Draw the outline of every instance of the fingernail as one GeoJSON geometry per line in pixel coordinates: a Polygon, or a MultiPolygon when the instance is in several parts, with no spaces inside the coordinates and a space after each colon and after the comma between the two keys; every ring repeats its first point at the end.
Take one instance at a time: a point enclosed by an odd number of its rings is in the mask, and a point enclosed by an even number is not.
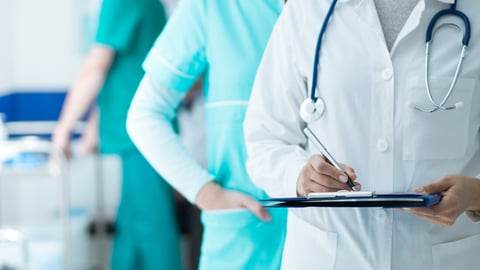
{"type": "Polygon", "coordinates": [[[339,178],[339,179],[342,183],[346,183],[348,180],[348,179],[345,175],[341,175],[339,178]]]}
{"type": "Polygon", "coordinates": [[[360,191],[361,189],[361,185],[355,184],[355,187],[357,191],[360,191]]]}

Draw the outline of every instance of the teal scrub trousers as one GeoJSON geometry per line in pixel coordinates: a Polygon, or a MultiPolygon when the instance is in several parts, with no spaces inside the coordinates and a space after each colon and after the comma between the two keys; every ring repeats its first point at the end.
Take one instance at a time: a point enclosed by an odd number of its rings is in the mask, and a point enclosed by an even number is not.
{"type": "Polygon", "coordinates": [[[117,216],[112,256],[111,270],[171,270],[182,269],[182,265],[180,253],[180,236],[174,208],[175,201],[172,188],[168,185],[148,163],[137,150],[121,155],[123,177],[122,181],[121,198],[117,216]]]}

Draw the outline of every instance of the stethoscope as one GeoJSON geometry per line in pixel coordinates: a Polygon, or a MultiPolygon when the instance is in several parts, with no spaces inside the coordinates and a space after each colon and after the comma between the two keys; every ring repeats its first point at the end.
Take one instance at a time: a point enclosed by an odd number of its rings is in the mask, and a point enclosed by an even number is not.
{"type": "MultiPolygon", "coordinates": [[[[449,110],[463,107],[463,102],[458,102],[451,106],[445,105],[451,94],[456,84],[470,38],[470,23],[468,17],[463,13],[456,9],[457,0],[447,9],[442,10],[435,14],[430,22],[426,32],[425,69],[425,82],[428,99],[433,106],[429,108],[419,106],[411,101],[408,102],[408,106],[422,112],[431,113],[440,110],[449,110]],[[452,15],[458,17],[463,21],[465,29],[463,31],[462,48],[453,78],[447,91],[443,99],[439,102],[433,98],[429,80],[429,64],[430,46],[434,33],[440,28],[444,26],[451,26],[462,31],[461,27],[453,23],[445,23],[435,27],[440,18],[448,15],[452,15]]],[[[333,0],[323,21],[316,45],[311,88],[309,97],[301,104],[300,111],[300,115],[303,120],[307,122],[318,120],[325,113],[325,104],[322,98],[315,95],[318,78],[318,70],[321,47],[323,37],[330,19],[336,6],[337,0],[333,0]]]]}

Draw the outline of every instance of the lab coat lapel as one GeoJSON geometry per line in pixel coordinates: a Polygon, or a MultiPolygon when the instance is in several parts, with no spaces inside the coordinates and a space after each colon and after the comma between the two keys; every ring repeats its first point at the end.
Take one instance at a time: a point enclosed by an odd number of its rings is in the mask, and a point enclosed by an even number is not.
{"type": "MultiPolygon", "coordinates": [[[[421,21],[424,16],[428,16],[425,20],[430,20],[433,15],[424,14],[427,12],[426,3],[427,0],[420,0],[416,7],[414,9],[405,23],[396,40],[392,48],[391,53],[392,54],[394,53],[398,45],[398,43],[413,31],[420,25],[421,21]]],[[[430,6],[437,10],[443,9],[449,6],[444,4],[450,4],[454,1],[446,0],[437,0],[435,1],[431,1],[430,6]]]]}
{"type": "Polygon", "coordinates": [[[364,21],[364,22],[371,27],[366,28],[374,32],[377,37],[382,40],[385,46],[385,51],[388,53],[387,45],[386,44],[382,27],[379,18],[375,5],[373,0],[360,0],[356,1],[350,0],[344,0],[344,2],[348,2],[351,6],[352,5],[354,10],[357,14],[360,20],[364,21]]]}
{"type": "Polygon", "coordinates": [[[357,1],[347,0],[343,1],[353,6],[353,8],[358,15],[360,19],[369,25],[373,31],[374,31],[379,35],[383,37],[383,32],[373,0],[359,0],[357,1]]]}
{"type": "Polygon", "coordinates": [[[419,2],[413,10],[404,25],[397,37],[391,50],[391,51],[392,56],[397,47],[399,42],[415,29],[419,26],[422,16],[425,10],[425,0],[420,0],[419,2]]]}

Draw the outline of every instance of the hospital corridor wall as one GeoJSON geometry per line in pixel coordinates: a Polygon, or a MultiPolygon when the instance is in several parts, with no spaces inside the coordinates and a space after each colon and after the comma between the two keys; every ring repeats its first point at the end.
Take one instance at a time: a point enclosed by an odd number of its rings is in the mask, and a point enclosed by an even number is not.
{"type": "MultiPolygon", "coordinates": [[[[68,216],[69,264],[65,267],[62,263],[65,258],[62,243],[47,231],[60,229],[44,225],[58,221],[62,207],[60,198],[62,193],[57,182],[58,175],[53,175],[48,171],[31,170],[47,164],[45,157],[33,152],[25,152],[6,155],[6,149],[11,141],[29,140],[48,143],[56,123],[68,88],[74,80],[93,38],[96,18],[101,0],[0,0],[0,113],[2,121],[0,127],[5,126],[8,132],[8,141],[0,141],[0,269],[11,269],[7,267],[23,260],[30,260],[27,268],[12,268],[12,269],[47,270],[66,269],[76,270],[99,269],[109,269],[110,252],[114,230],[113,224],[119,200],[120,188],[120,161],[115,155],[101,156],[94,154],[73,157],[64,167],[65,173],[59,181],[66,181],[68,196],[66,211],[68,216]],[[13,230],[23,236],[21,255],[11,242],[6,239],[13,230]]],[[[181,237],[185,260],[189,261],[188,254],[191,245],[188,235],[181,237]]],[[[84,125],[84,120],[76,126],[73,143],[75,148],[84,125]]],[[[186,269],[194,269],[190,262],[185,262],[186,269]]]]}

